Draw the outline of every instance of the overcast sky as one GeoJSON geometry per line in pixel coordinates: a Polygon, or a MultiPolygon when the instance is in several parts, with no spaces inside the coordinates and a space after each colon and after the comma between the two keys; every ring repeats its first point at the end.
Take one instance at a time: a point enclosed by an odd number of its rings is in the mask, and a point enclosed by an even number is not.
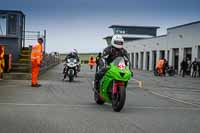
{"type": "Polygon", "coordinates": [[[130,25],[149,26],[160,26],[159,34],[166,34],[166,28],[178,25],[200,20],[200,0],[0,0],[0,9],[6,9],[19,10],[23,11],[26,15],[26,30],[40,30],[47,29],[47,49],[50,53],[52,51],[67,52],[71,49],[76,48],[80,52],[99,52],[106,46],[106,42],[102,38],[108,35],[112,35],[112,30],[107,27],[114,24],[130,25]]]}

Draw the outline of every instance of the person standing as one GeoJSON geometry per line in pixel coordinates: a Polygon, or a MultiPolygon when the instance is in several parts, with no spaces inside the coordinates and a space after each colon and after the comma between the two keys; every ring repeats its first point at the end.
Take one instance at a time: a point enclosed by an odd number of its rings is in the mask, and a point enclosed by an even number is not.
{"type": "Polygon", "coordinates": [[[187,75],[190,75],[191,73],[191,61],[188,57],[187,59],[187,75]]]}
{"type": "Polygon", "coordinates": [[[193,68],[192,77],[196,77],[197,75],[197,71],[198,63],[196,57],[195,60],[192,62],[191,67],[193,68]]]}
{"type": "Polygon", "coordinates": [[[198,75],[200,78],[200,59],[198,59],[198,75]]]}
{"type": "Polygon", "coordinates": [[[31,58],[32,68],[32,82],[31,86],[34,87],[39,87],[42,85],[38,84],[38,77],[40,69],[40,66],[42,62],[43,56],[43,40],[42,38],[38,38],[38,42],[32,46],[31,58]]]}
{"type": "Polygon", "coordinates": [[[164,64],[164,59],[162,58],[160,58],[160,61],[159,59],[156,65],[156,69],[158,73],[159,76],[163,76],[163,72],[164,68],[163,70],[164,64]]]}
{"type": "Polygon", "coordinates": [[[100,51],[96,58],[96,72],[98,72],[98,70],[100,62],[101,57],[101,53],[100,51]]]}
{"type": "Polygon", "coordinates": [[[89,64],[91,72],[93,69],[94,64],[95,66],[95,60],[93,56],[91,56],[89,60],[89,64]]]}
{"type": "Polygon", "coordinates": [[[166,76],[166,72],[168,69],[168,61],[164,58],[163,71],[163,76],[166,76]]]}
{"type": "Polygon", "coordinates": [[[0,45],[0,80],[4,79],[3,78],[3,74],[5,65],[4,56],[4,46],[0,45]]]}
{"type": "Polygon", "coordinates": [[[188,64],[185,58],[184,58],[182,62],[181,63],[181,72],[180,75],[181,73],[183,78],[184,77],[186,73],[188,66],[188,64]]]}

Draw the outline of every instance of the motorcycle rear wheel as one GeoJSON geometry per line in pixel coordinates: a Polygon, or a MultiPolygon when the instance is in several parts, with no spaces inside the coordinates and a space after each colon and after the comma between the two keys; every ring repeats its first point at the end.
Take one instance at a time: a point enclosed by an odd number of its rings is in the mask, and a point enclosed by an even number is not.
{"type": "Polygon", "coordinates": [[[103,105],[105,102],[101,99],[99,94],[97,93],[99,92],[94,91],[94,98],[95,102],[99,105],[103,105]]]}

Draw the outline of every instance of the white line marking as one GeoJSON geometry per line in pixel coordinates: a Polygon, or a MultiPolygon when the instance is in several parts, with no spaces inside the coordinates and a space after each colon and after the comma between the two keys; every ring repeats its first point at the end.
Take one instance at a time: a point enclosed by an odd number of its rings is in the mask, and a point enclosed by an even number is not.
{"type": "Polygon", "coordinates": [[[131,109],[153,109],[168,110],[189,110],[200,111],[200,108],[196,107],[163,107],[149,106],[134,106],[130,107],[126,107],[124,108],[131,109]]]}
{"type": "MultiPolygon", "coordinates": [[[[71,108],[77,108],[75,107],[82,108],[97,108],[97,106],[100,107],[97,105],[93,104],[95,105],[90,104],[86,105],[78,105],[80,104],[75,105],[59,104],[32,104],[16,103],[0,103],[0,105],[16,106],[27,106],[38,107],[36,106],[42,107],[40,106],[45,107],[45,106],[47,107],[51,106],[52,107],[56,107],[60,106],[68,108],[70,107],[71,108]]],[[[150,106],[127,106],[124,108],[129,109],[154,109],[169,110],[191,110],[200,111],[200,108],[198,107],[166,107],[150,106]]]]}
{"type": "Polygon", "coordinates": [[[0,105],[5,105],[18,106],[60,106],[73,107],[88,107],[93,105],[88,105],[90,104],[86,105],[78,105],[80,104],[74,105],[60,104],[30,104],[26,103],[28,104],[24,103],[0,103],[0,105]]]}
{"type": "Polygon", "coordinates": [[[192,105],[198,107],[200,107],[200,105],[188,102],[181,100],[171,97],[164,95],[161,94],[153,91],[149,90],[149,92],[155,95],[166,98],[173,100],[177,102],[184,103],[185,104],[192,105]]]}
{"type": "Polygon", "coordinates": [[[143,88],[144,82],[145,81],[138,80],[134,78],[132,78],[131,81],[136,81],[134,82],[138,83],[138,87],[141,88],[143,88]]]}

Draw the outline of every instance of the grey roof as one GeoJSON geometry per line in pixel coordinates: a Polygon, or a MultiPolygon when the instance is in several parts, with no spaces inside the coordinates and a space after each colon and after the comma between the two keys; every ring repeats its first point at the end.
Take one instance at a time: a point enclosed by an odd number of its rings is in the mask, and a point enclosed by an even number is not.
{"type": "Polygon", "coordinates": [[[102,39],[105,39],[112,38],[112,36],[107,36],[102,39]]]}
{"type": "MultiPolygon", "coordinates": [[[[151,36],[151,37],[137,36],[132,35],[134,36],[124,36],[127,34],[123,34],[125,35],[122,35],[124,39],[132,39],[139,38],[143,39],[148,38],[155,38],[151,36]]],[[[102,39],[110,39],[114,36],[111,35],[109,36],[107,36],[102,39]]]]}
{"type": "MultiPolygon", "coordinates": [[[[149,38],[136,37],[123,37],[125,41],[133,41],[136,40],[134,41],[139,40],[147,39],[149,38]]],[[[106,37],[102,38],[105,40],[112,39],[112,36],[108,36],[106,37]]]]}
{"type": "MultiPolygon", "coordinates": [[[[154,36],[156,37],[144,38],[143,38],[138,41],[142,40],[153,39],[157,38],[166,37],[168,35],[164,34],[166,35],[154,36]]],[[[137,40],[136,39],[136,41],[137,41],[137,40]]]]}
{"type": "MultiPolygon", "coordinates": [[[[138,37],[122,37],[125,39],[133,39],[138,37]]],[[[109,39],[110,38],[111,40],[112,36],[108,36],[103,38],[104,39],[109,39]]]]}
{"type": "Polygon", "coordinates": [[[19,10],[0,10],[0,14],[15,13],[18,13],[24,16],[26,15],[21,11],[19,10]]]}
{"type": "Polygon", "coordinates": [[[156,26],[135,26],[121,25],[112,25],[107,28],[148,28],[157,29],[161,27],[156,26]]]}
{"type": "Polygon", "coordinates": [[[172,27],[171,27],[166,30],[176,29],[174,28],[179,28],[191,25],[200,23],[200,21],[197,21],[193,22],[185,24],[172,27]]]}

